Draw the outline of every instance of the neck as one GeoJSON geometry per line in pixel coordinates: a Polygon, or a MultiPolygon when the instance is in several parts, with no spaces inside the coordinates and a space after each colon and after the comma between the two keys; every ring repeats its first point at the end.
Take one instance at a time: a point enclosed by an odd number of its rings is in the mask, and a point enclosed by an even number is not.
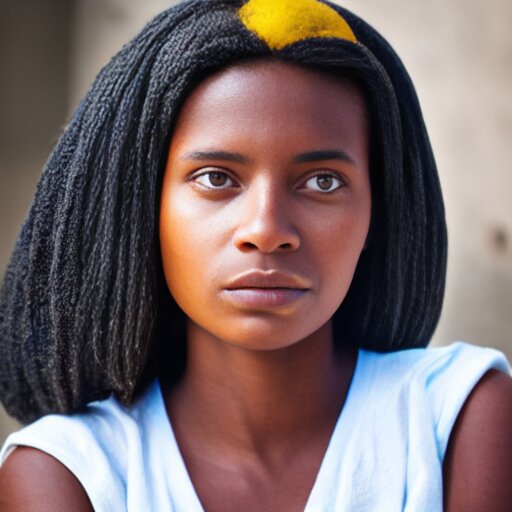
{"type": "Polygon", "coordinates": [[[335,353],[330,323],[303,340],[289,347],[267,351],[259,351],[243,349],[218,340],[190,321],[188,328],[188,356],[186,373],[180,383],[167,394],[168,409],[175,430],[186,429],[188,435],[195,431],[195,439],[208,439],[208,445],[223,450],[233,450],[239,453],[283,453],[304,442],[312,432],[326,432],[331,433],[342,406],[349,387],[355,363],[356,351],[348,348],[335,353]]]}

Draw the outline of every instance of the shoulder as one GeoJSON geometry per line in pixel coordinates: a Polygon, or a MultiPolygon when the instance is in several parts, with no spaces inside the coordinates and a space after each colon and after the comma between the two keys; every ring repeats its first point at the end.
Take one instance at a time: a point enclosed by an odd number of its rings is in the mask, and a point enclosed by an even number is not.
{"type": "Polygon", "coordinates": [[[510,373],[510,368],[504,355],[497,350],[475,346],[467,343],[458,342],[447,346],[427,349],[411,349],[383,354],[365,353],[367,374],[371,373],[380,393],[386,390],[399,398],[401,404],[407,403],[407,412],[409,419],[418,416],[418,426],[424,427],[428,424],[434,433],[440,460],[443,459],[451,432],[458,416],[465,402],[472,391],[486,373],[491,370],[498,370],[504,373],[510,373]]]}
{"type": "Polygon", "coordinates": [[[512,472],[512,379],[502,371],[490,370],[481,379],[472,391],[461,410],[451,434],[444,464],[444,491],[445,509],[451,512],[460,510],[466,512],[484,510],[503,511],[508,510],[512,499],[512,488],[509,483],[512,472]]]}
{"type": "Polygon", "coordinates": [[[112,398],[104,401],[91,403],[83,412],[71,415],[53,414],[45,416],[9,436],[0,454],[0,466],[5,461],[16,446],[25,446],[35,448],[42,452],[49,454],[69,468],[80,470],[94,462],[99,469],[106,464],[110,466],[123,466],[122,456],[125,446],[126,431],[134,423],[128,412],[124,412],[122,407],[112,398]],[[113,458],[110,454],[120,454],[121,458],[113,458]]]}
{"type": "MultiPolygon", "coordinates": [[[[142,453],[144,422],[141,418],[145,416],[144,394],[131,408],[122,407],[114,398],[92,403],[81,413],[70,415],[48,415],[9,436],[0,453],[0,463],[2,474],[2,484],[15,504],[27,491],[27,499],[33,499],[35,503],[42,493],[56,492],[49,503],[57,503],[56,499],[65,501],[67,496],[86,495],[96,510],[122,510],[126,499],[126,487],[131,465],[140,461],[134,454],[142,453]],[[47,473],[51,481],[47,490],[38,486],[39,481],[46,483],[47,473]]],[[[76,510],[72,507],[52,508],[48,510],[76,510]]]]}
{"type": "Polygon", "coordinates": [[[18,447],[7,459],[0,469],[0,512],[16,512],[72,510],[79,512],[94,511],[85,491],[74,475],[62,464],[50,455],[36,449],[27,447],[18,447]]]}
{"type": "Polygon", "coordinates": [[[465,397],[461,396],[460,389],[471,389],[488,369],[496,369],[505,372],[510,371],[507,361],[502,353],[494,349],[481,347],[461,342],[457,342],[443,347],[411,349],[382,353],[363,351],[365,373],[371,373],[374,378],[402,387],[415,386],[424,388],[431,398],[435,399],[437,394],[447,393],[447,384],[451,383],[455,391],[452,395],[454,400],[456,396],[463,401],[465,397]]]}
{"type": "MultiPolygon", "coordinates": [[[[378,378],[378,391],[392,388],[397,402],[397,415],[403,414],[403,423],[408,427],[409,469],[416,468],[418,489],[425,484],[425,474],[432,475],[431,481],[437,482],[439,476],[439,488],[434,489],[445,501],[445,510],[452,512],[468,512],[484,510],[506,511],[512,501],[512,487],[509,482],[512,471],[512,383],[509,365],[504,355],[498,351],[462,343],[455,343],[447,347],[408,350],[382,355],[369,354],[375,361],[369,367],[378,378]]],[[[432,485],[427,494],[433,495],[432,485]]]]}

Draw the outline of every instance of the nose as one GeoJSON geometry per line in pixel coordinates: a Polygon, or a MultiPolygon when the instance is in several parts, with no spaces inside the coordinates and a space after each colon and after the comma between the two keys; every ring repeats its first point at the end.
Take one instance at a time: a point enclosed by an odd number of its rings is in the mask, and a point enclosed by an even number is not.
{"type": "Polygon", "coordinates": [[[241,199],[238,224],[234,236],[234,243],[239,250],[246,252],[258,250],[263,253],[282,252],[290,252],[296,250],[300,247],[300,235],[293,222],[293,216],[289,199],[286,195],[286,190],[280,190],[278,185],[270,183],[260,183],[248,188],[241,199]]]}

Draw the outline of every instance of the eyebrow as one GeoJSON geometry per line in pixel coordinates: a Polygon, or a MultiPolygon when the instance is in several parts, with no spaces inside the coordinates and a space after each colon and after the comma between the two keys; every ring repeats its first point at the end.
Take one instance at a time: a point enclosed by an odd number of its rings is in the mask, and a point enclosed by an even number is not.
{"type": "Polygon", "coordinates": [[[354,164],[355,162],[345,151],[337,149],[328,149],[324,150],[319,150],[307,152],[296,155],[293,159],[294,163],[309,163],[328,160],[339,160],[350,163],[354,164]]]}
{"type": "Polygon", "coordinates": [[[180,160],[192,160],[207,161],[214,160],[227,161],[239,163],[246,163],[249,161],[246,157],[239,153],[219,150],[203,150],[199,151],[195,151],[185,154],[180,160]]]}
{"type": "MultiPolygon", "coordinates": [[[[293,158],[293,163],[310,163],[329,160],[338,160],[354,164],[356,162],[345,151],[338,149],[326,149],[324,150],[318,150],[310,151],[298,154],[293,158]]],[[[213,160],[226,161],[244,164],[249,162],[250,160],[240,153],[220,150],[200,150],[187,153],[180,160],[212,161],[213,160]]]]}

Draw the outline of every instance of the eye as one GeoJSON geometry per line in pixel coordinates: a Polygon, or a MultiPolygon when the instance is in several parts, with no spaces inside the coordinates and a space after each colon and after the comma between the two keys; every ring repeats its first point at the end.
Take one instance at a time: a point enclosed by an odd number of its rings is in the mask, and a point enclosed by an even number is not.
{"type": "Polygon", "coordinates": [[[233,179],[229,177],[227,173],[219,170],[210,170],[212,171],[207,171],[193,177],[192,180],[198,183],[204,187],[211,189],[223,189],[230,188],[236,186],[236,184],[233,179]]]}
{"type": "Polygon", "coordinates": [[[343,180],[339,177],[333,174],[324,173],[322,174],[318,174],[309,178],[304,184],[303,187],[317,192],[328,193],[332,192],[341,187],[344,186],[343,180]]]}

